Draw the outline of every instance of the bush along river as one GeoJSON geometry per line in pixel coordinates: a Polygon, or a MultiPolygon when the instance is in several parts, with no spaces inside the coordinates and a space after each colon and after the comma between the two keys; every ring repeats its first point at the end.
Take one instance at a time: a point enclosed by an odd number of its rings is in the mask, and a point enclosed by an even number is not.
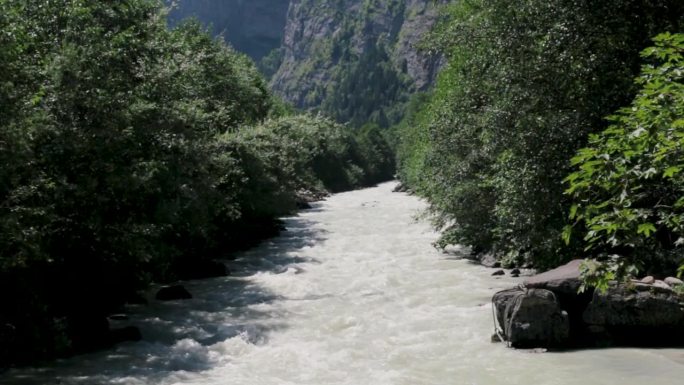
{"type": "MultiPolygon", "coordinates": [[[[427,204],[405,193],[394,193],[395,182],[368,189],[334,195],[296,216],[285,219],[287,231],[227,263],[232,276],[182,283],[192,298],[162,302],[151,297],[149,306],[131,307],[128,314],[111,321],[119,326],[138,326],[143,340],[119,345],[110,350],[66,359],[46,367],[12,370],[0,375],[1,384],[264,384],[332,385],[499,384],[676,384],[684,379],[684,349],[606,348],[541,353],[539,349],[510,349],[489,339],[494,331],[492,296],[498,291],[515,287],[528,278],[503,275],[492,277],[492,270],[463,258],[458,248],[445,255],[431,246],[438,236],[420,216],[427,204]]],[[[188,296],[182,291],[165,295],[188,296]]]]}

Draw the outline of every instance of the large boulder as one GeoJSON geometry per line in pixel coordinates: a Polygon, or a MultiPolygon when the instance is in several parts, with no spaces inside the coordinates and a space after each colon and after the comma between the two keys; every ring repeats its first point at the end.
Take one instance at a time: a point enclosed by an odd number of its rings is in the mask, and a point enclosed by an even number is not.
{"type": "Polygon", "coordinates": [[[577,294],[581,285],[580,272],[580,265],[584,260],[580,259],[576,259],[564,265],[549,271],[530,277],[524,281],[525,287],[530,288],[544,289],[549,290],[559,295],[559,293],[573,295],[577,294]]]}
{"type": "Polygon", "coordinates": [[[560,304],[552,292],[544,289],[530,289],[518,288],[497,293],[493,298],[493,304],[495,308],[497,320],[501,328],[502,337],[514,348],[559,347],[564,345],[569,336],[569,321],[567,313],[561,310],[560,304]]]}
{"type": "Polygon", "coordinates": [[[599,331],[616,344],[661,346],[684,343],[684,299],[671,291],[652,290],[642,290],[632,285],[614,285],[603,292],[597,290],[583,315],[584,322],[589,325],[591,330],[599,331]]]}

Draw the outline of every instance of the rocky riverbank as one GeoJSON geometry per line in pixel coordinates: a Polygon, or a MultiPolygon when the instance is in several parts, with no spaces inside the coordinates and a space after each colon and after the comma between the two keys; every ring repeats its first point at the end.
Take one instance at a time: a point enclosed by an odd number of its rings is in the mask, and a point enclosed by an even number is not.
{"type": "Polygon", "coordinates": [[[492,300],[495,314],[497,336],[493,339],[506,341],[509,346],[516,348],[550,348],[559,349],[616,346],[684,346],[684,283],[677,278],[669,277],[659,280],[651,276],[625,282],[611,282],[606,291],[589,289],[579,294],[581,260],[575,260],[563,266],[529,278],[517,287],[495,293],[492,300]]]}

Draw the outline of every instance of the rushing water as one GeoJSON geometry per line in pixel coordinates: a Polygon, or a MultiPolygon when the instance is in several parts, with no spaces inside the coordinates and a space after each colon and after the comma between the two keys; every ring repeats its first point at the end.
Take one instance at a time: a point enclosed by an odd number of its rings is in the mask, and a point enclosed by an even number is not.
{"type": "Polygon", "coordinates": [[[437,251],[430,246],[437,236],[425,222],[414,219],[426,207],[419,199],[400,193],[392,193],[393,182],[374,188],[336,195],[297,216],[286,219],[288,231],[230,263],[234,276],[186,283],[195,299],[168,303],[153,302],[150,306],[132,310],[131,323],[140,327],[145,338],[143,342],[123,344],[113,350],[66,360],[47,368],[14,371],[5,374],[0,383],[21,384],[218,384],[262,385],[311,384],[321,385],[520,384],[680,384],[684,379],[684,350],[612,349],[543,354],[507,349],[504,345],[489,343],[493,329],[490,299],[494,291],[515,285],[518,280],[508,277],[494,279],[490,270],[437,251]]]}

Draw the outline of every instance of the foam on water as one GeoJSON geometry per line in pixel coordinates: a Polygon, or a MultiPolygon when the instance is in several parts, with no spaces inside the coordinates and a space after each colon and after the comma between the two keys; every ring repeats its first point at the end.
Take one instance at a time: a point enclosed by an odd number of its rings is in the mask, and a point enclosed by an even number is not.
{"type": "Polygon", "coordinates": [[[493,330],[490,297],[495,291],[515,285],[518,279],[507,277],[495,279],[487,269],[436,251],[431,245],[438,235],[426,223],[414,219],[426,206],[422,201],[403,193],[392,193],[394,182],[374,188],[336,195],[297,216],[286,219],[288,231],[241,256],[229,266],[235,273],[233,277],[190,282],[186,285],[196,298],[186,301],[159,303],[135,310],[130,322],[140,327],[146,341],[120,345],[115,350],[68,359],[46,368],[16,370],[5,374],[0,383],[15,384],[170,384],[311,385],[522,384],[676,384],[684,378],[684,354],[682,350],[611,349],[539,354],[513,350],[488,342],[493,330]]]}

